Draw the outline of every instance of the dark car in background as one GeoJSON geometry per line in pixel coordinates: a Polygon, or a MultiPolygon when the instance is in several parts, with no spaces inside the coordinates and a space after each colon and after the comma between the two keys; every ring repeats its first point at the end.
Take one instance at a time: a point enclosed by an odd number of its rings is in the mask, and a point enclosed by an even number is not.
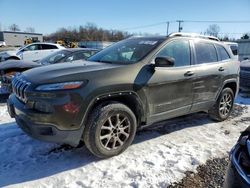
{"type": "Polygon", "coordinates": [[[227,188],[249,188],[250,186],[250,127],[248,127],[241,135],[237,143],[233,148],[230,153],[230,162],[227,171],[224,187],[227,188]]]}
{"type": "Polygon", "coordinates": [[[240,69],[240,88],[243,93],[250,93],[250,60],[245,60],[241,62],[240,69]]]}
{"type": "Polygon", "coordinates": [[[11,90],[11,83],[12,79],[15,75],[27,70],[30,69],[41,66],[60,63],[67,62],[73,62],[79,60],[84,60],[95,54],[98,50],[97,49],[93,49],[85,48],[86,49],[80,48],[70,48],[72,49],[67,48],[69,49],[64,49],[56,52],[36,62],[31,61],[19,60],[11,60],[5,61],[0,63],[0,75],[1,89],[5,91],[5,93],[9,93],[11,90]]]}

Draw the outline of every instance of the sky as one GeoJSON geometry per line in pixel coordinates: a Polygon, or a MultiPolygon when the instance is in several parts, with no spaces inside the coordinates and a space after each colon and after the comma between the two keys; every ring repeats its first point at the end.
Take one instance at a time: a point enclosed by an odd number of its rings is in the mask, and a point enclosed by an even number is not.
{"type": "Polygon", "coordinates": [[[221,35],[227,35],[232,38],[239,38],[243,33],[250,32],[250,0],[208,0],[204,1],[200,0],[122,0],[47,0],[0,0],[0,29],[7,30],[10,25],[16,23],[23,32],[28,27],[33,27],[37,33],[49,34],[57,30],[62,27],[76,27],[89,23],[93,23],[105,29],[109,29],[126,31],[130,33],[144,33],[166,35],[167,31],[167,26],[166,22],[170,21],[169,28],[169,32],[174,32],[178,31],[178,24],[175,20],[185,20],[182,24],[183,32],[195,32],[200,33],[205,31],[212,22],[186,22],[189,21],[248,21],[248,23],[216,23],[220,28],[221,35]]]}

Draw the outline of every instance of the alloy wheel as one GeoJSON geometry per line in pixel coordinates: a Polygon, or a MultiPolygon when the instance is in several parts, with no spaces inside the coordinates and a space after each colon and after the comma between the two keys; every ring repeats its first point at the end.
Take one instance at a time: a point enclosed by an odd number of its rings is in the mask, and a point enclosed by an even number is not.
{"type": "Polygon", "coordinates": [[[109,117],[108,117],[104,124],[101,127],[100,137],[101,144],[104,148],[108,150],[112,150],[116,149],[120,147],[126,142],[130,135],[131,123],[129,119],[126,115],[118,113],[117,113],[113,115],[109,117]]]}
{"type": "Polygon", "coordinates": [[[233,100],[231,94],[229,93],[225,93],[221,99],[219,106],[219,111],[222,116],[226,116],[230,113],[233,103],[232,105],[233,100]]]}

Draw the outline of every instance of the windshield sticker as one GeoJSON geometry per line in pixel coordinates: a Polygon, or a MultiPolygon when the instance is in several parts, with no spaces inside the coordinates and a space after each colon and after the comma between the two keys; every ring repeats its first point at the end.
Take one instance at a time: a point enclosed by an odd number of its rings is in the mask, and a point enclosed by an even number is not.
{"type": "Polygon", "coordinates": [[[151,45],[155,45],[158,41],[140,41],[139,44],[151,45]]]}

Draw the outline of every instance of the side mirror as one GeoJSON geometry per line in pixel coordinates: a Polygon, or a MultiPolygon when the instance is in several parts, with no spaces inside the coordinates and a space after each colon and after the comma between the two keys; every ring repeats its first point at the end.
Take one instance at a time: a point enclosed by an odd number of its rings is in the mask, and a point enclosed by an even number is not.
{"type": "Polygon", "coordinates": [[[164,57],[157,57],[155,58],[155,62],[154,66],[157,67],[173,67],[175,62],[175,59],[171,57],[166,56],[164,57]]]}

